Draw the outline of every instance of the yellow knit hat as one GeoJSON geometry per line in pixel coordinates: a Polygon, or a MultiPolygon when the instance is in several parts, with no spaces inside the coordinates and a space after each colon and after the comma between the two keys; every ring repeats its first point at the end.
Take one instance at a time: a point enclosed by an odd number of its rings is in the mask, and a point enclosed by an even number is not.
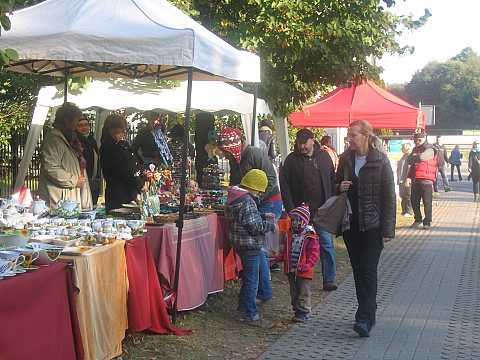
{"type": "Polygon", "coordinates": [[[261,170],[257,169],[252,169],[241,179],[240,185],[241,185],[250,189],[256,190],[261,192],[265,192],[265,190],[268,184],[268,180],[265,172],[261,170]]]}

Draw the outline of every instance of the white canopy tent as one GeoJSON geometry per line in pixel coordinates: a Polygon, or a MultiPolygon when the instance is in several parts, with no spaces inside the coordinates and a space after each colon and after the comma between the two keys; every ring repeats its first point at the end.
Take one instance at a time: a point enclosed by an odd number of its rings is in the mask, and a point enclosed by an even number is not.
{"type": "MultiPolygon", "coordinates": [[[[94,80],[88,84],[88,88],[69,93],[68,98],[82,109],[96,107],[108,110],[127,109],[138,111],[156,110],[161,113],[169,112],[178,113],[185,112],[187,81],[180,82],[180,86],[174,89],[160,88],[152,81],[138,81],[118,79],[109,80],[94,80]]],[[[226,83],[218,81],[194,81],[192,87],[191,114],[205,112],[220,116],[233,113],[237,113],[241,115],[243,127],[247,141],[251,142],[254,96],[244,92],[226,83]]],[[[42,128],[50,108],[53,108],[52,117],[57,107],[63,105],[64,91],[62,85],[43,87],[39,92],[33,120],[38,129],[42,128]]],[[[28,166],[40,133],[39,131],[31,131],[27,141],[31,146],[26,146],[16,182],[15,189],[19,188],[23,185],[28,166]]],[[[257,114],[270,114],[270,110],[264,100],[257,98],[257,114]]],[[[109,112],[102,112],[96,123],[95,133],[99,134],[104,120],[109,112]]],[[[254,140],[258,144],[258,137],[254,140]]]]}
{"type": "Polygon", "coordinates": [[[48,0],[37,5],[15,12],[10,17],[13,26],[10,31],[1,33],[0,44],[2,49],[11,47],[18,51],[21,60],[4,67],[9,70],[58,76],[99,76],[127,78],[174,79],[182,80],[187,78],[187,68],[194,68],[193,80],[214,80],[256,82],[260,82],[260,63],[258,57],[246,51],[239,51],[222,40],[165,0],[48,0]]]}
{"type": "MultiPolygon", "coordinates": [[[[82,109],[96,107],[108,110],[127,109],[138,111],[156,110],[161,113],[169,112],[178,113],[185,112],[187,81],[182,81],[176,89],[160,88],[152,81],[145,81],[117,79],[102,80],[98,79],[88,83],[88,88],[69,93],[68,98],[82,109]]],[[[247,141],[251,144],[252,124],[258,125],[253,121],[253,106],[254,96],[244,92],[226,83],[217,81],[194,81],[192,87],[191,113],[207,112],[219,116],[234,113],[241,114],[243,129],[247,141]]],[[[39,131],[45,122],[49,109],[53,108],[52,117],[56,108],[63,104],[64,92],[62,85],[42,87],[39,93],[33,119],[39,131]]],[[[26,147],[22,161],[17,178],[15,188],[19,188],[23,185],[28,166],[40,133],[40,131],[29,133],[28,143],[32,145],[26,147]]],[[[282,141],[286,133],[286,122],[282,119],[275,119],[275,126],[277,133],[277,138],[283,159],[286,158],[288,142],[282,141]]],[[[257,114],[271,114],[270,109],[263,99],[257,99],[257,114]]],[[[102,112],[96,123],[95,133],[99,135],[104,120],[109,112],[102,112]]],[[[258,136],[253,142],[258,146],[258,136]]],[[[253,131],[257,132],[258,128],[253,131]]]]}
{"type": "MultiPolygon", "coordinates": [[[[213,80],[260,82],[260,62],[258,56],[234,48],[211,33],[165,0],[47,0],[42,3],[19,11],[10,16],[12,29],[0,36],[0,49],[13,48],[19,53],[20,60],[5,66],[6,70],[28,73],[69,77],[74,76],[94,76],[142,79],[169,79],[188,80],[186,100],[186,119],[185,128],[189,128],[192,80],[213,80]]],[[[185,183],[182,179],[178,227],[177,264],[174,289],[178,291],[178,280],[183,222],[185,183]]],[[[187,150],[185,146],[183,157],[182,175],[185,179],[187,150]]],[[[174,304],[174,322],[177,308],[174,304]]],[[[184,134],[187,142],[188,132],[184,134]]]]}

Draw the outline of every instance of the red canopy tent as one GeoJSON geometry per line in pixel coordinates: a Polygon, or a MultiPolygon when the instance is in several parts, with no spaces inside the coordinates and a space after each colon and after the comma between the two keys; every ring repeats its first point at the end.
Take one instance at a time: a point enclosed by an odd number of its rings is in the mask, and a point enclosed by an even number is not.
{"type": "Polygon", "coordinates": [[[371,81],[367,80],[361,84],[355,87],[347,88],[340,87],[324,96],[314,103],[304,106],[301,112],[294,113],[290,116],[293,125],[299,127],[303,126],[308,127],[348,127],[351,122],[361,119],[366,120],[375,128],[408,129],[425,128],[425,116],[423,111],[392,94],[371,81]]]}

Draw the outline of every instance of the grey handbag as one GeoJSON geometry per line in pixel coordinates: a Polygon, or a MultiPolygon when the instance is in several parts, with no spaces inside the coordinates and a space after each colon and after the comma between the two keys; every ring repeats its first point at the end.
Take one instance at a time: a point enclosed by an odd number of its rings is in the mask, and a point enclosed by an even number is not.
{"type": "MultiPolygon", "coordinates": [[[[349,229],[349,218],[351,214],[351,208],[349,205],[347,195],[347,191],[346,191],[328,199],[317,211],[313,219],[314,225],[330,233],[338,236],[345,230],[349,229]]],[[[345,167],[344,180],[348,180],[348,175],[347,170],[345,167]]]]}

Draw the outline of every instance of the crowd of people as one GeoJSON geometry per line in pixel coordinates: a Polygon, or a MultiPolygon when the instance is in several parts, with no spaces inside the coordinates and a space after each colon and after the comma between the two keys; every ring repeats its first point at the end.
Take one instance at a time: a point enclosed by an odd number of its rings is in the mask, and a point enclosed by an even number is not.
{"type": "MultiPolygon", "coordinates": [[[[344,153],[337,155],[329,136],[325,136],[318,142],[311,130],[301,129],[297,132],[293,151],[285,159],[280,170],[275,165],[276,150],[272,122],[263,120],[259,134],[265,148],[252,146],[243,140],[240,129],[226,127],[218,135],[218,147],[230,164],[230,181],[225,211],[228,221],[229,241],[242,261],[243,273],[236,315],[237,320],[262,328],[271,328],[275,324],[259,315],[258,305],[274,297],[269,272],[281,261],[289,284],[294,323],[310,320],[311,304],[311,284],[316,264],[319,259],[325,292],[337,290],[335,252],[332,234],[322,229],[313,219],[318,209],[334,196],[346,193],[351,213],[348,225],[342,232],[352,267],[358,304],[353,330],[361,337],[368,337],[375,323],[377,287],[377,269],[382,249],[395,236],[396,198],[394,175],[383,145],[367,121],[358,119],[349,126],[344,153]],[[278,253],[265,246],[265,234],[271,232],[277,235],[279,231],[277,221],[283,213],[289,214],[290,228],[283,238],[283,245],[278,253]]],[[[171,129],[168,140],[164,116],[152,111],[147,114],[148,124],[139,131],[131,145],[125,138],[127,122],[123,116],[112,114],[105,119],[99,147],[91,134],[89,121],[73,103],[66,103],[57,110],[52,130],[47,134],[43,143],[38,194],[53,209],[59,200],[70,199],[80,204],[82,210],[90,210],[97,202],[100,192],[100,168],[106,181],[105,204],[107,212],[135,200],[140,192],[149,186],[143,171],[151,166],[169,165],[183,153],[184,126],[176,125],[171,129]]],[[[458,173],[458,180],[462,181],[460,169],[462,156],[457,145],[448,157],[440,135],[434,144],[429,144],[423,131],[414,134],[414,147],[408,141],[402,145],[403,157],[398,161],[397,174],[402,215],[415,218],[411,228],[422,227],[428,231],[432,221],[432,195],[438,191],[436,181],[439,172],[445,192],[452,191],[445,168],[452,165],[450,181],[454,180],[454,167],[458,173]]],[[[468,168],[473,184],[474,201],[478,201],[480,192],[480,142],[474,142],[468,158],[468,168]]],[[[195,149],[188,143],[188,153],[194,157],[195,149]]]]}

